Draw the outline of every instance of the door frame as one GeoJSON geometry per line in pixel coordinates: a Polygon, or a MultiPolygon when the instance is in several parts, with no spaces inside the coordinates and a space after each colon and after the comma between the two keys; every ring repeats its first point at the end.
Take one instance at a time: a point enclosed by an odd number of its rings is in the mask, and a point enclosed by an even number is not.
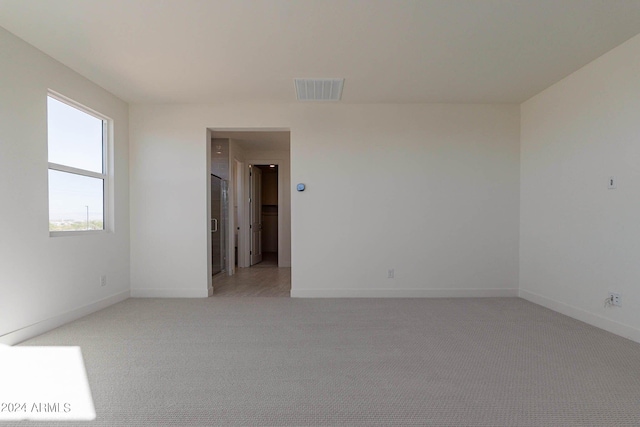
{"type": "MultiPolygon", "coordinates": [[[[278,236],[279,266],[291,267],[291,257],[283,266],[282,257],[284,242],[284,195],[285,185],[282,168],[286,166],[288,178],[291,179],[291,161],[290,153],[288,160],[266,158],[245,158],[243,154],[238,157],[230,152],[230,163],[237,160],[241,166],[241,170],[238,197],[238,214],[241,228],[238,238],[238,267],[248,267],[250,246],[249,241],[250,235],[246,227],[248,215],[245,200],[248,188],[248,164],[275,164],[279,165],[278,188],[278,236]]],[[[206,243],[206,259],[211,259],[211,238],[209,230],[211,213],[210,176],[211,170],[212,137],[214,132],[252,132],[256,131],[275,132],[292,132],[290,127],[225,127],[213,126],[206,128],[205,150],[206,154],[206,172],[203,176],[206,190],[205,197],[205,207],[202,224],[207,236],[206,243]]],[[[229,263],[228,274],[232,276],[235,272],[235,259],[233,238],[236,225],[233,215],[229,215],[227,238],[228,261],[229,263]]],[[[207,261],[207,273],[208,295],[213,296],[212,270],[211,265],[207,261]]],[[[287,243],[291,245],[290,237],[292,216],[291,205],[289,205],[289,210],[286,214],[289,221],[287,229],[287,243]]],[[[234,194],[230,190],[229,195],[229,206],[233,206],[234,194]]],[[[290,255],[290,245],[287,253],[290,255]]]]}

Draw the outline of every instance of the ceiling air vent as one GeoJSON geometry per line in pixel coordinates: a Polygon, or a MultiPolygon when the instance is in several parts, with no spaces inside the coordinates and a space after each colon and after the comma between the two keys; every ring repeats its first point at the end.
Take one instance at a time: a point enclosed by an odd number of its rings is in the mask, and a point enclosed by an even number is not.
{"type": "Polygon", "coordinates": [[[345,79],[299,79],[294,79],[296,90],[297,99],[300,101],[339,101],[341,98],[344,80],[345,79]]]}

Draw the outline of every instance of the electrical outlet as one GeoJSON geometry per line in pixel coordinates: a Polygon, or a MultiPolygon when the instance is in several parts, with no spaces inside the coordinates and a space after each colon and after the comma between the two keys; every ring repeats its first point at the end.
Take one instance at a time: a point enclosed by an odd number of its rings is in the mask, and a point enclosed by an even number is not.
{"type": "Polygon", "coordinates": [[[616,180],[614,176],[610,176],[608,182],[608,189],[615,189],[617,188],[617,184],[616,180]]]}
{"type": "Polygon", "coordinates": [[[395,275],[395,270],[393,269],[389,269],[388,272],[388,277],[389,279],[393,279],[395,275]]]}
{"type": "Polygon", "coordinates": [[[611,292],[609,292],[609,297],[610,303],[611,305],[621,307],[621,298],[619,293],[611,292]]]}
{"type": "Polygon", "coordinates": [[[107,279],[106,275],[102,275],[100,278],[100,285],[103,287],[107,285],[107,279]]]}

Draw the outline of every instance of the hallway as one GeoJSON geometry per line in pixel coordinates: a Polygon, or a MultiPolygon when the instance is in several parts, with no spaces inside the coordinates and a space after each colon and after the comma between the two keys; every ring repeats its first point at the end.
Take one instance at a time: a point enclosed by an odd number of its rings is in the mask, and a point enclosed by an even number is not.
{"type": "Polygon", "coordinates": [[[260,264],[250,268],[238,268],[233,276],[228,276],[224,274],[213,277],[213,284],[214,290],[213,297],[240,297],[244,296],[261,297],[289,297],[291,289],[291,268],[278,268],[277,266],[257,268],[260,264]]]}

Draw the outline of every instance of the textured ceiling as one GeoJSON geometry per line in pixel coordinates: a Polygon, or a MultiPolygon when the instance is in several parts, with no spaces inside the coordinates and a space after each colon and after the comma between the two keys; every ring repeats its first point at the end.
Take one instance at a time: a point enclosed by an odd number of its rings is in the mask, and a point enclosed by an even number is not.
{"type": "Polygon", "coordinates": [[[346,78],[342,103],[520,103],[640,32],[640,0],[178,0],[0,0],[0,25],[130,103],[198,103],[295,102],[294,77],[346,78]]]}

